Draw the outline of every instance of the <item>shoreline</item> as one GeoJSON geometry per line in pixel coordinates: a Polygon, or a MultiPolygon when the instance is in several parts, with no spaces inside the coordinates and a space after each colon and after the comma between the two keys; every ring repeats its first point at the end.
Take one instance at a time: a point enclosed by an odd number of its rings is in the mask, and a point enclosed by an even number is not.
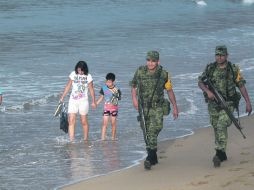
{"type": "Polygon", "coordinates": [[[90,188],[98,190],[103,189],[141,189],[154,190],[156,189],[171,190],[214,189],[225,189],[229,188],[232,190],[246,190],[254,188],[254,182],[252,182],[254,178],[254,143],[250,141],[254,138],[254,115],[241,117],[241,123],[244,128],[242,132],[246,134],[247,138],[243,139],[239,131],[233,125],[229,129],[229,136],[227,152],[228,156],[228,161],[222,163],[220,168],[213,168],[212,158],[215,154],[213,138],[213,131],[211,127],[200,128],[194,130],[194,134],[184,137],[172,140],[163,141],[159,143],[158,154],[159,164],[156,165],[149,171],[144,170],[143,161],[138,164],[131,167],[112,172],[108,174],[97,176],[75,183],[56,188],[65,190],[72,189],[77,190],[86,188],[90,188]]]}

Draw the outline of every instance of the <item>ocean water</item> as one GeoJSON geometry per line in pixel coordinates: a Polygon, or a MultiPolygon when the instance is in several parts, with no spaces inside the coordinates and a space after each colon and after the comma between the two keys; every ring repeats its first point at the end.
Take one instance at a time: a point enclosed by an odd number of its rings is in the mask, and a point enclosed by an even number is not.
{"type": "MultiPolygon", "coordinates": [[[[43,1],[29,0],[1,0],[0,5],[0,22],[1,26],[0,35],[0,85],[4,91],[4,101],[0,109],[0,125],[1,129],[0,144],[0,189],[6,190],[13,189],[56,189],[61,186],[136,165],[145,155],[144,144],[142,134],[136,119],[137,113],[132,105],[129,83],[137,67],[145,63],[146,51],[154,49],[160,51],[161,63],[171,74],[180,114],[178,120],[173,120],[172,116],[166,117],[164,121],[164,127],[159,137],[160,141],[177,138],[193,134],[193,129],[209,126],[207,108],[197,84],[197,78],[208,62],[214,61],[214,49],[216,45],[227,44],[229,53],[229,60],[240,65],[243,75],[247,81],[246,85],[253,105],[254,93],[253,83],[254,57],[254,1],[228,0],[211,0],[205,1],[179,0],[134,0],[107,0],[103,1],[87,0],[47,0],[43,1]],[[60,96],[68,79],[69,74],[79,60],[86,60],[89,66],[89,70],[93,77],[97,98],[100,87],[103,83],[106,73],[115,72],[117,79],[117,83],[121,88],[123,95],[121,102],[118,120],[117,141],[100,141],[100,137],[102,117],[102,104],[95,110],[90,110],[88,118],[90,127],[90,142],[82,142],[82,130],[78,119],[77,122],[75,143],[69,143],[67,135],[59,129],[59,118],[52,117],[60,96]]],[[[245,114],[245,102],[241,100],[240,113],[245,114]]],[[[107,133],[110,140],[110,125],[107,133]]]]}

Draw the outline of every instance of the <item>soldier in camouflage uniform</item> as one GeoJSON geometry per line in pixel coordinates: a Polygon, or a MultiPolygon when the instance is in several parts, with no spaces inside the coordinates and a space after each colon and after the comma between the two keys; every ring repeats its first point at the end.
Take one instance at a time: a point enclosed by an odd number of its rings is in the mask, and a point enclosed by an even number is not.
{"type": "Polygon", "coordinates": [[[213,93],[209,90],[204,81],[204,77],[208,77],[214,86],[217,90],[223,97],[227,104],[230,111],[232,112],[236,109],[238,109],[238,105],[242,94],[246,102],[246,112],[251,113],[252,109],[247,90],[245,87],[246,82],[242,76],[239,68],[237,65],[233,64],[227,60],[228,56],[227,47],[224,45],[220,46],[216,46],[215,53],[215,62],[207,65],[205,71],[200,75],[198,79],[198,83],[199,87],[203,90],[206,100],[208,103],[208,109],[210,117],[210,122],[214,130],[215,140],[215,146],[216,154],[213,158],[214,167],[219,167],[222,162],[227,160],[226,149],[228,136],[227,129],[231,124],[232,122],[224,110],[214,101],[215,97],[213,93]],[[237,90],[236,92],[236,87],[238,87],[241,93],[241,95],[237,90]]]}
{"type": "Polygon", "coordinates": [[[178,116],[178,110],[175,97],[170,79],[169,80],[168,72],[163,69],[159,64],[159,53],[156,51],[149,51],[147,54],[146,61],[147,61],[145,66],[140,66],[135,73],[134,77],[131,82],[132,90],[132,98],[134,107],[140,112],[142,108],[144,113],[145,118],[146,138],[146,147],[148,155],[144,163],[145,169],[150,169],[152,165],[158,164],[157,155],[157,137],[159,133],[163,127],[163,116],[162,105],[164,98],[164,89],[166,89],[171,103],[173,107],[173,116],[175,120],[178,116]],[[142,99],[142,103],[138,101],[141,100],[136,96],[138,96],[142,99]],[[151,97],[154,91],[154,94],[151,103],[151,97]],[[156,90],[154,90],[156,86],[156,90]]]}

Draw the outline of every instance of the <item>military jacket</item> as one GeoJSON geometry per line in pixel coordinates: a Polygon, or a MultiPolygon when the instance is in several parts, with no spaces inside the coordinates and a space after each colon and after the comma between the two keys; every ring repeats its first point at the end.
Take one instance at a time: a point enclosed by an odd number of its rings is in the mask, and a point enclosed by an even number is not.
{"type": "Polygon", "coordinates": [[[240,87],[246,83],[240,72],[240,70],[238,66],[229,62],[228,62],[226,67],[223,69],[219,68],[217,62],[208,64],[204,72],[200,75],[198,79],[202,82],[202,77],[203,79],[206,75],[208,77],[218,91],[224,98],[227,101],[232,101],[231,97],[234,97],[236,94],[236,87],[240,87]]]}
{"type": "MultiPolygon", "coordinates": [[[[168,72],[161,67],[163,66],[158,66],[155,72],[153,73],[149,72],[147,66],[140,66],[135,73],[134,77],[131,82],[131,86],[138,89],[139,94],[143,101],[145,107],[147,103],[151,101],[151,97],[153,92],[156,86],[156,90],[154,94],[152,102],[156,104],[157,103],[163,102],[164,94],[164,89],[166,89],[165,84],[168,83],[169,79],[168,72]],[[157,82],[158,80],[158,85],[157,86],[157,82]],[[159,78],[159,82],[158,79],[158,77],[159,78]]],[[[172,89],[171,83],[170,81],[170,86],[172,89]]]]}

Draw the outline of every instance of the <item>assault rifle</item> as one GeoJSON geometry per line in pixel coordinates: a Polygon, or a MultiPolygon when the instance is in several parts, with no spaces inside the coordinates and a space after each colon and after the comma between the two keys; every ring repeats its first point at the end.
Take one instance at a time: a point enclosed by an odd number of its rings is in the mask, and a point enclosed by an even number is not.
{"type": "Polygon", "coordinates": [[[203,82],[207,85],[208,85],[210,90],[212,91],[215,96],[215,100],[218,105],[223,109],[234,124],[237,129],[239,130],[245,140],[246,136],[243,134],[242,129],[242,128],[235,117],[234,117],[233,113],[229,110],[227,104],[222,96],[216,89],[213,85],[211,81],[209,80],[208,76],[206,76],[203,78],[203,82]]]}
{"type": "Polygon", "coordinates": [[[137,119],[140,123],[140,126],[142,130],[144,138],[144,140],[147,146],[147,132],[146,123],[144,111],[143,106],[143,100],[141,96],[141,88],[140,90],[141,86],[139,81],[138,83],[137,91],[138,99],[138,108],[139,116],[138,114],[137,119]]]}

